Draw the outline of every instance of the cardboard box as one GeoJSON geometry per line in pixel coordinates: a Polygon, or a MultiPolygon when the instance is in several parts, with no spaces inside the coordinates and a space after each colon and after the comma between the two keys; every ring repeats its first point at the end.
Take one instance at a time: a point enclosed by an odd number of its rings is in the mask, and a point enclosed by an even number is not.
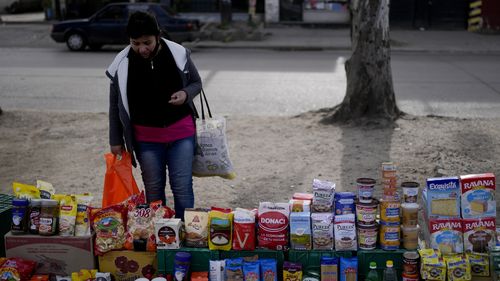
{"type": "Polygon", "coordinates": [[[146,252],[124,251],[111,251],[99,257],[99,272],[110,272],[113,276],[115,281],[129,281],[144,277],[151,279],[153,275],[157,273],[157,256],[156,252],[146,252]]]}
{"type": "Polygon", "coordinates": [[[466,252],[487,253],[489,248],[495,247],[496,243],[496,217],[490,218],[463,219],[462,223],[464,238],[464,249],[466,252]]]}
{"type": "Polygon", "coordinates": [[[491,173],[487,173],[485,174],[479,174],[460,176],[461,196],[462,218],[466,219],[469,218],[473,218],[496,217],[495,184],[495,176],[491,173]]]}
{"type": "Polygon", "coordinates": [[[463,240],[462,219],[432,219],[425,222],[425,226],[423,229],[425,239],[427,243],[431,248],[440,250],[442,254],[463,253],[463,240]]]}
{"type": "Polygon", "coordinates": [[[13,235],[9,232],[5,237],[6,257],[18,257],[36,261],[38,264],[35,274],[48,274],[50,273],[62,276],[71,276],[71,272],[76,272],[82,269],[95,269],[96,266],[93,248],[93,241],[92,236],[74,237],[48,236],[32,235],[13,235]]]}
{"type": "Polygon", "coordinates": [[[443,178],[431,178],[427,179],[427,186],[423,193],[423,198],[425,213],[428,219],[437,219],[460,218],[460,199],[461,192],[458,177],[445,177],[443,178]]]}

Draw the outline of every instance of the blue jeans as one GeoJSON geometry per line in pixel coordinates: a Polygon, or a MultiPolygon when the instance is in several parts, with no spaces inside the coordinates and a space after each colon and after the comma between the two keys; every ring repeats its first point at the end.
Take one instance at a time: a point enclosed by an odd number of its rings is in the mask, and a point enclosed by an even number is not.
{"type": "Polygon", "coordinates": [[[195,137],[193,136],[168,143],[137,142],[135,151],[140,165],[148,203],[157,200],[162,200],[163,204],[166,205],[166,197],[165,192],[167,168],[168,170],[169,182],[174,198],[174,202],[176,217],[183,219],[185,208],[190,208],[194,207],[194,197],[192,185],[192,164],[194,155],[195,141],[195,137]]]}

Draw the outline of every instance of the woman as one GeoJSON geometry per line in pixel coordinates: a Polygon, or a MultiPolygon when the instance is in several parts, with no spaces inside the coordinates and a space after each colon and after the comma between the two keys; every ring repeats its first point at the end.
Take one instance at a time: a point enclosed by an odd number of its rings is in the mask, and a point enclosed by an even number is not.
{"type": "MultiPolygon", "coordinates": [[[[116,56],[106,73],[111,80],[110,91],[109,128],[111,152],[116,155],[121,154],[124,149],[135,154],[140,165],[148,203],[159,199],[166,203],[165,192],[167,169],[169,182],[174,198],[176,217],[183,218],[184,209],[194,207],[194,197],[192,185],[192,164],[195,147],[195,125],[193,115],[193,99],[200,92],[202,85],[198,72],[190,58],[190,52],[181,45],[160,37],[160,30],[154,17],[144,12],[135,12],[130,17],[127,28],[130,44],[116,56]]],[[[134,167],[136,158],[132,157],[134,167]]]]}

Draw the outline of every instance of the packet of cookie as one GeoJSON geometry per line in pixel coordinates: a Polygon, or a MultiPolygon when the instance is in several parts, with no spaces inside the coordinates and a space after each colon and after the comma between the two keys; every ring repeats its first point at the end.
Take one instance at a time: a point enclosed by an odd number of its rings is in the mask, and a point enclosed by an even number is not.
{"type": "Polygon", "coordinates": [[[427,280],[441,281],[445,281],[446,279],[446,264],[440,259],[436,255],[435,257],[427,258],[425,258],[425,257],[421,259],[421,273],[422,279],[427,280]]]}
{"type": "Polygon", "coordinates": [[[233,259],[227,259],[226,262],[225,269],[225,273],[226,281],[242,281],[244,280],[243,269],[243,262],[244,264],[243,258],[237,258],[233,259]]]}
{"type": "Polygon", "coordinates": [[[471,280],[471,270],[470,265],[468,261],[468,259],[465,259],[461,256],[449,256],[444,258],[447,266],[448,280],[451,281],[467,281],[471,280]]]}
{"type": "Polygon", "coordinates": [[[333,208],[334,195],[335,189],[335,183],[327,181],[323,181],[318,179],[313,179],[313,195],[312,206],[313,212],[319,212],[317,213],[327,212],[331,212],[333,208]]]}
{"type": "Polygon", "coordinates": [[[301,264],[284,261],[283,268],[283,280],[290,281],[301,281],[303,272],[302,273],[302,268],[301,264]]]}
{"type": "Polygon", "coordinates": [[[206,248],[208,245],[208,209],[195,209],[189,208],[185,210],[184,216],[186,237],[185,242],[186,247],[195,247],[206,248]]]}
{"type": "Polygon", "coordinates": [[[254,261],[250,262],[244,262],[243,266],[243,270],[244,280],[247,281],[259,281],[260,279],[260,263],[257,261],[254,261]]]}
{"type": "Polygon", "coordinates": [[[112,250],[119,250],[123,248],[125,241],[125,230],[127,214],[127,209],[122,204],[111,206],[93,211],[92,208],[90,212],[91,228],[96,232],[94,247],[96,255],[101,255],[112,250]]]}
{"type": "Polygon", "coordinates": [[[274,259],[261,259],[259,260],[260,264],[260,268],[261,278],[260,280],[265,281],[277,281],[278,276],[277,275],[277,261],[274,259]]]}
{"type": "Polygon", "coordinates": [[[467,258],[470,264],[471,268],[471,275],[474,276],[482,276],[486,277],[490,276],[489,262],[489,258],[488,254],[468,253],[467,254],[467,258]]]}

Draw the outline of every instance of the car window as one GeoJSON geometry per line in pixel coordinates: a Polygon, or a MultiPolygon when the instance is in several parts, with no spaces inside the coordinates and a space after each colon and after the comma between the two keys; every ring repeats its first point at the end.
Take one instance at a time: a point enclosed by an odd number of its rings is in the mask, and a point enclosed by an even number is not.
{"type": "Polygon", "coordinates": [[[125,6],[113,5],[108,8],[97,15],[96,18],[99,21],[115,21],[113,22],[121,21],[125,21],[125,6]]]}

